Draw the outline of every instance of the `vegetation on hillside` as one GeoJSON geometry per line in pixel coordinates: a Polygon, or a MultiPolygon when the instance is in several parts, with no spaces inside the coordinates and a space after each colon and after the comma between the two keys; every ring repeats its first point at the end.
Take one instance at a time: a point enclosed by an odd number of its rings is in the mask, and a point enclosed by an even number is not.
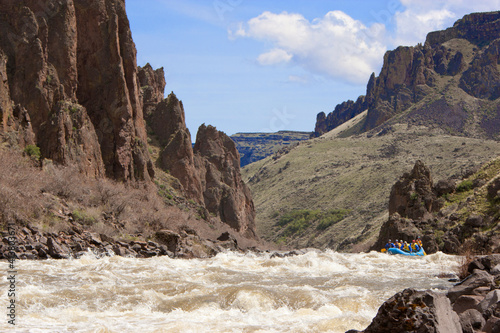
{"type": "MultiPolygon", "coordinates": [[[[333,209],[351,210],[342,220],[321,231],[314,226],[309,230],[319,231],[312,236],[307,232],[288,232],[286,244],[293,247],[325,247],[346,251],[352,250],[352,246],[359,243],[366,244],[358,249],[367,249],[368,245],[378,234],[380,227],[387,219],[387,204],[391,188],[401,175],[412,167],[416,160],[420,159],[429,166],[436,181],[451,177],[461,179],[470,170],[474,170],[490,159],[491,152],[500,150],[500,142],[451,136],[440,130],[396,124],[387,129],[380,135],[370,134],[345,138],[323,137],[303,142],[286,154],[271,156],[261,161],[248,165],[242,172],[252,191],[257,213],[257,226],[259,234],[268,241],[284,243],[284,231],[288,226],[277,225],[277,218],[288,212],[305,210],[326,212],[333,209]]],[[[458,192],[449,200],[455,200],[460,195],[465,196],[467,192],[458,192]]],[[[299,225],[289,228],[300,230],[301,223],[295,222],[299,225]]]]}

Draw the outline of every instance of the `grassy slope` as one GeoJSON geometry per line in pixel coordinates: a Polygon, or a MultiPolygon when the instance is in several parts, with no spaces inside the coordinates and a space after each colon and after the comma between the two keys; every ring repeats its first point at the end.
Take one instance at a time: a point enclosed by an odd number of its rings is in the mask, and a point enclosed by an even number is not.
{"type": "Polygon", "coordinates": [[[381,224],[387,217],[387,203],[391,187],[400,176],[411,169],[416,160],[420,159],[429,166],[436,180],[454,175],[459,176],[467,169],[477,166],[490,159],[500,150],[500,142],[488,141],[447,135],[437,130],[400,124],[393,125],[394,131],[385,135],[368,137],[364,135],[345,138],[319,138],[302,143],[288,153],[276,159],[270,157],[247,166],[243,171],[244,178],[249,184],[252,190],[257,211],[257,223],[259,235],[268,240],[277,241],[280,237],[281,228],[277,226],[278,219],[285,213],[297,209],[319,209],[323,211],[339,208],[352,210],[348,217],[323,231],[319,231],[313,226],[289,237],[287,245],[298,247],[314,246],[335,248],[346,239],[356,239],[356,243],[369,241],[377,234],[381,224]]]}

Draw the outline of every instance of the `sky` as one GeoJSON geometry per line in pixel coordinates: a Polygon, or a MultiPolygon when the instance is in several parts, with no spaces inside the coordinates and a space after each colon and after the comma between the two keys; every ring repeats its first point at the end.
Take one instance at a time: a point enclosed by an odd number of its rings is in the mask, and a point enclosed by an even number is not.
{"type": "Polygon", "coordinates": [[[155,68],[163,67],[166,75],[165,98],[172,90],[183,103],[187,126],[194,140],[198,127],[203,123],[212,125],[230,135],[240,132],[275,132],[281,130],[313,131],[317,114],[321,112],[330,113],[338,103],[366,94],[366,85],[372,72],[378,75],[382,66],[384,53],[400,45],[413,46],[424,42],[427,32],[448,28],[458,19],[471,12],[500,10],[500,0],[232,0],[126,0],[127,13],[137,51],[138,66],[148,63],[155,68]]]}

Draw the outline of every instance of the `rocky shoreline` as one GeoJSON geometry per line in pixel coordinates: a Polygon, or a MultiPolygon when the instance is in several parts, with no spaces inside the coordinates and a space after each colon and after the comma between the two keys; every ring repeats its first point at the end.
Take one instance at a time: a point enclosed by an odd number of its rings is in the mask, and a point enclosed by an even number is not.
{"type": "MultiPolygon", "coordinates": [[[[69,230],[57,233],[40,231],[37,227],[27,226],[11,232],[6,231],[2,232],[2,241],[0,245],[0,259],[61,259],[78,258],[90,251],[97,256],[115,255],[142,258],[147,258],[166,255],[172,258],[208,258],[226,250],[243,251],[238,245],[237,239],[227,232],[222,233],[217,239],[213,240],[202,239],[194,230],[187,228],[178,233],[166,229],[156,232],[153,239],[146,241],[134,239],[126,240],[116,240],[109,236],[87,231],[77,226],[72,226],[69,230]]],[[[259,250],[252,248],[255,252],[259,250]]]]}
{"type": "Polygon", "coordinates": [[[466,333],[495,333],[500,331],[500,254],[478,256],[469,264],[467,268],[470,275],[449,289],[446,294],[433,292],[429,290],[419,291],[410,288],[396,294],[382,304],[372,322],[364,331],[350,330],[345,333],[407,332],[466,333]]]}

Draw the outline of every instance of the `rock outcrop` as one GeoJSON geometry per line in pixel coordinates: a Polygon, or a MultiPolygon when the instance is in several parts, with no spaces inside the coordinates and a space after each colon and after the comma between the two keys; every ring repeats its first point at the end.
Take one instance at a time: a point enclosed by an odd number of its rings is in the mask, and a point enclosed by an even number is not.
{"type": "Polygon", "coordinates": [[[359,114],[366,110],[367,106],[365,96],[361,96],[355,101],[349,100],[340,104],[336,106],[334,110],[327,115],[323,112],[320,112],[317,116],[315,130],[313,134],[316,137],[333,129],[345,122],[353,118],[359,114]]]}
{"type": "Polygon", "coordinates": [[[400,179],[392,188],[389,201],[389,215],[397,213],[402,217],[417,220],[432,218],[431,212],[438,212],[443,204],[437,200],[437,196],[434,190],[430,170],[420,160],[416,162],[414,167],[410,173],[405,173],[400,179]]]}
{"type": "Polygon", "coordinates": [[[203,197],[205,205],[209,212],[213,213],[220,217],[222,221],[228,224],[233,228],[241,232],[249,238],[256,238],[255,229],[255,210],[250,190],[241,178],[240,169],[240,157],[235,144],[225,133],[218,131],[215,127],[202,125],[198,130],[194,150],[201,175],[203,191],[203,197]]]}
{"type": "Polygon", "coordinates": [[[493,160],[475,172],[467,173],[468,177],[457,183],[456,179],[441,180],[433,185],[430,171],[423,163],[417,161],[411,173],[405,173],[392,189],[389,201],[389,219],[382,225],[378,238],[371,249],[380,250],[389,239],[401,239],[409,241],[420,235],[427,253],[433,253],[437,251],[453,254],[465,252],[481,253],[496,252],[500,249],[500,229],[498,225],[498,204],[500,184],[499,178],[498,160],[493,160]]]}
{"type": "Polygon", "coordinates": [[[12,106],[20,110],[26,110],[33,135],[33,140],[20,140],[19,145],[36,144],[40,146],[42,156],[63,164],[76,163],[86,174],[98,176],[106,175],[112,178],[122,180],[149,179],[153,171],[147,148],[143,112],[137,76],[136,54],[123,1],[114,0],[48,1],[29,0],[19,4],[7,1],[0,4],[0,27],[2,31],[0,38],[0,102],[3,131],[17,131],[20,126],[11,126],[8,119],[14,114],[12,106]],[[59,140],[59,144],[54,143],[47,137],[59,140]]]}
{"type": "MultiPolygon", "coordinates": [[[[158,165],[180,180],[184,196],[164,192],[167,204],[177,204],[200,215],[207,222],[220,223],[220,219],[246,237],[256,239],[254,220],[255,214],[251,194],[241,179],[239,167],[239,156],[231,139],[211,126],[202,126],[195,151],[185,122],[183,106],[173,93],[164,99],[165,78],[163,68],[155,70],[148,64],[141,68],[137,66],[136,52],[123,0],[30,0],[19,2],[9,0],[0,2],[0,139],[9,143],[11,147],[35,154],[33,159],[46,170],[52,163],[77,166],[80,172],[93,178],[106,177],[123,182],[145,181],[146,188],[154,176],[154,168],[148,147],[147,131],[154,133],[162,148],[158,165]]],[[[43,252],[52,257],[59,257],[69,249],[57,235],[50,235],[43,252]]],[[[212,248],[199,236],[192,238],[188,241],[198,245],[191,256],[202,256],[204,249],[212,248]]],[[[141,246],[145,252],[152,249],[136,244],[136,254],[141,246]]],[[[117,244],[107,243],[112,249],[117,244]]],[[[117,250],[121,255],[128,251],[117,250]]]]}
{"type": "Polygon", "coordinates": [[[153,112],[157,104],[164,100],[164,92],[166,83],[165,79],[165,75],[163,67],[158,69],[154,70],[148,62],[144,67],[138,67],[138,76],[141,88],[144,108],[144,114],[146,121],[149,115],[153,112]]]}
{"type": "Polygon", "coordinates": [[[318,113],[315,131],[316,137],[329,131],[367,109],[368,113],[359,132],[364,132],[375,128],[396,116],[412,110],[402,121],[412,124],[416,123],[435,126],[454,133],[477,137],[498,138],[497,134],[488,131],[487,119],[491,120],[491,115],[487,116],[480,112],[487,105],[493,109],[497,109],[499,103],[493,103],[500,95],[499,46],[500,12],[470,14],[459,20],[449,29],[429,33],[424,45],[420,44],[414,47],[400,47],[385,54],[383,66],[378,77],[372,74],[367,85],[366,96],[360,96],[356,102],[349,101],[339,104],[328,116],[323,113],[318,113]],[[472,106],[467,103],[467,94],[480,99],[487,103],[480,106],[472,106]],[[484,120],[477,124],[465,126],[473,114],[484,120]],[[442,93],[452,89],[456,100],[443,99],[442,93]],[[438,104],[429,107],[433,102],[438,104]]]}
{"type": "MultiPolygon", "coordinates": [[[[178,179],[187,198],[192,200],[204,207],[210,213],[248,238],[257,239],[255,231],[255,209],[250,191],[241,178],[240,169],[240,156],[232,139],[212,126],[201,125],[198,130],[196,141],[193,148],[190,133],[185,124],[185,115],[182,103],[172,91],[167,98],[157,103],[144,104],[148,127],[154,132],[162,147],[159,163],[162,168],[178,179]]],[[[151,69],[140,69],[140,73],[145,72],[149,75],[141,75],[141,85],[146,91],[158,81],[163,87],[163,81],[159,80],[151,69]]],[[[152,88],[153,91],[161,91],[157,89],[152,88]]]]}

